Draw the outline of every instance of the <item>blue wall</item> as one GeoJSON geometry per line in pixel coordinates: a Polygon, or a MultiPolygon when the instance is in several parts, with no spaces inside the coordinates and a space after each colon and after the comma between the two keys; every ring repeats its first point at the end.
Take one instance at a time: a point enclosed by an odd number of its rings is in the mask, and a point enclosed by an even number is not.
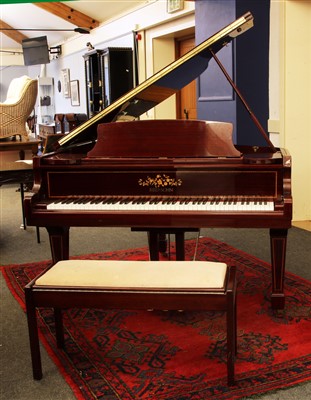
{"type": "MultiPolygon", "coordinates": [[[[229,45],[217,53],[218,57],[264,128],[267,132],[267,123],[269,116],[269,95],[268,91],[269,75],[269,32],[270,0],[227,0],[223,1],[207,0],[198,0],[195,7],[196,37],[197,44],[250,10],[254,17],[254,27],[238,37],[229,45]]],[[[213,59],[208,68],[198,79],[198,119],[233,122],[234,126],[234,142],[242,145],[267,145],[258,129],[227,81],[213,59]]]]}

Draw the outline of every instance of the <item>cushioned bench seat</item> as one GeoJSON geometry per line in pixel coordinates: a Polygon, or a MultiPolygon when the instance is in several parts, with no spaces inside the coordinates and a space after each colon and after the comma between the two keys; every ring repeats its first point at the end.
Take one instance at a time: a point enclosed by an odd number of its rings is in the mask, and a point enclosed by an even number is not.
{"type": "Polygon", "coordinates": [[[228,382],[231,386],[234,382],[234,362],[236,351],[236,296],[235,267],[228,268],[225,263],[196,261],[121,261],[99,260],[66,260],[57,263],[32,281],[25,288],[26,306],[34,379],[42,379],[42,372],[36,315],[36,307],[53,307],[55,316],[56,336],[58,347],[63,348],[64,344],[63,327],[61,313],[61,309],[73,307],[88,308],[117,309],[203,310],[227,311],[227,360],[228,382]]]}
{"type": "Polygon", "coordinates": [[[122,288],[126,287],[139,288],[188,288],[217,289],[224,290],[224,286],[227,269],[227,265],[223,263],[195,261],[190,261],[186,262],[182,261],[113,261],[91,260],[69,260],[65,261],[60,261],[35,281],[35,286],[55,286],[64,287],[68,286],[91,287],[118,287],[122,288]]]}

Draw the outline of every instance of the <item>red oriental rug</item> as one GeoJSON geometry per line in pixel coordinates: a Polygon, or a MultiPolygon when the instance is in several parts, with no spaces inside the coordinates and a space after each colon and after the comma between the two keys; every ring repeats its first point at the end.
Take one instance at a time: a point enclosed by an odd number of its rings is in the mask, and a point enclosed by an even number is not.
{"type": "MultiPolygon", "coordinates": [[[[213,239],[204,238],[199,241],[197,260],[221,261],[238,267],[238,351],[236,365],[236,386],[228,389],[226,381],[225,319],[223,314],[208,312],[184,312],[71,309],[64,312],[65,338],[65,353],[56,347],[51,309],[41,309],[39,313],[41,340],[78,399],[167,400],[236,399],[294,385],[311,379],[311,283],[289,273],[286,274],[286,307],[284,311],[273,312],[270,307],[270,296],[271,270],[269,264],[213,239]]],[[[48,261],[29,264],[4,266],[2,271],[10,290],[24,309],[23,287],[49,265],[48,261]]],[[[147,248],[136,249],[84,256],[78,258],[98,259],[147,260],[147,248]]],[[[186,241],[186,252],[188,259],[193,255],[195,241],[186,241]]]]}

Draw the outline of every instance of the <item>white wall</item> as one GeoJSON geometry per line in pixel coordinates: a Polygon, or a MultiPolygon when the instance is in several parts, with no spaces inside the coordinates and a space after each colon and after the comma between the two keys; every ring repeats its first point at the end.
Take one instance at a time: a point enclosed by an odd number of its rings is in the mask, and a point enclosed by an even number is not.
{"type": "Polygon", "coordinates": [[[274,143],[288,149],[292,157],[292,187],[294,211],[293,216],[293,221],[311,220],[311,72],[311,0],[271,0],[271,37],[270,70],[270,114],[269,129],[273,134],[274,143]]]}
{"type": "MultiPolygon", "coordinates": [[[[55,91],[55,97],[56,113],[86,113],[86,99],[85,76],[84,63],[83,54],[87,53],[86,44],[87,41],[93,42],[89,38],[84,40],[83,50],[72,54],[70,54],[57,60],[52,61],[47,67],[47,76],[53,76],[56,84],[55,91]],[[61,69],[69,69],[70,76],[70,80],[79,80],[80,98],[80,106],[71,106],[71,99],[63,97],[63,92],[58,92],[57,85],[58,80],[61,80],[61,69]]],[[[96,48],[101,49],[108,47],[133,47],[132,34],[127,34],[117,39],[96,44],[96,48]]]]}

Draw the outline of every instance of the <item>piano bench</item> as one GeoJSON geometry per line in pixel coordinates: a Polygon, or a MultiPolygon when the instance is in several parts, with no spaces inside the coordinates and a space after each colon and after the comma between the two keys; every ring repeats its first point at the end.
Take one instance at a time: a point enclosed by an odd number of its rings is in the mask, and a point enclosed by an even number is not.
{"type": "Polygon", "coordinates": [[[198,261],[134,261],[85,260],[65,260],[57,263],[30,282],[25,288],[26,307],[32,364],[33,378],[39,381],[42,377],[42,370],[36,312],[36,307],[54,307],[55,324],[57,345],[60,349],[64,347],[64,335],[61,309],[70,308],[127,309],[137,309],[222,311],[226,311],[227,333],[227,371],[228,385],[234,385],[234,365],[236,353],[237,330],[236,313],[236,269],[223,263],[198,261]]]}

